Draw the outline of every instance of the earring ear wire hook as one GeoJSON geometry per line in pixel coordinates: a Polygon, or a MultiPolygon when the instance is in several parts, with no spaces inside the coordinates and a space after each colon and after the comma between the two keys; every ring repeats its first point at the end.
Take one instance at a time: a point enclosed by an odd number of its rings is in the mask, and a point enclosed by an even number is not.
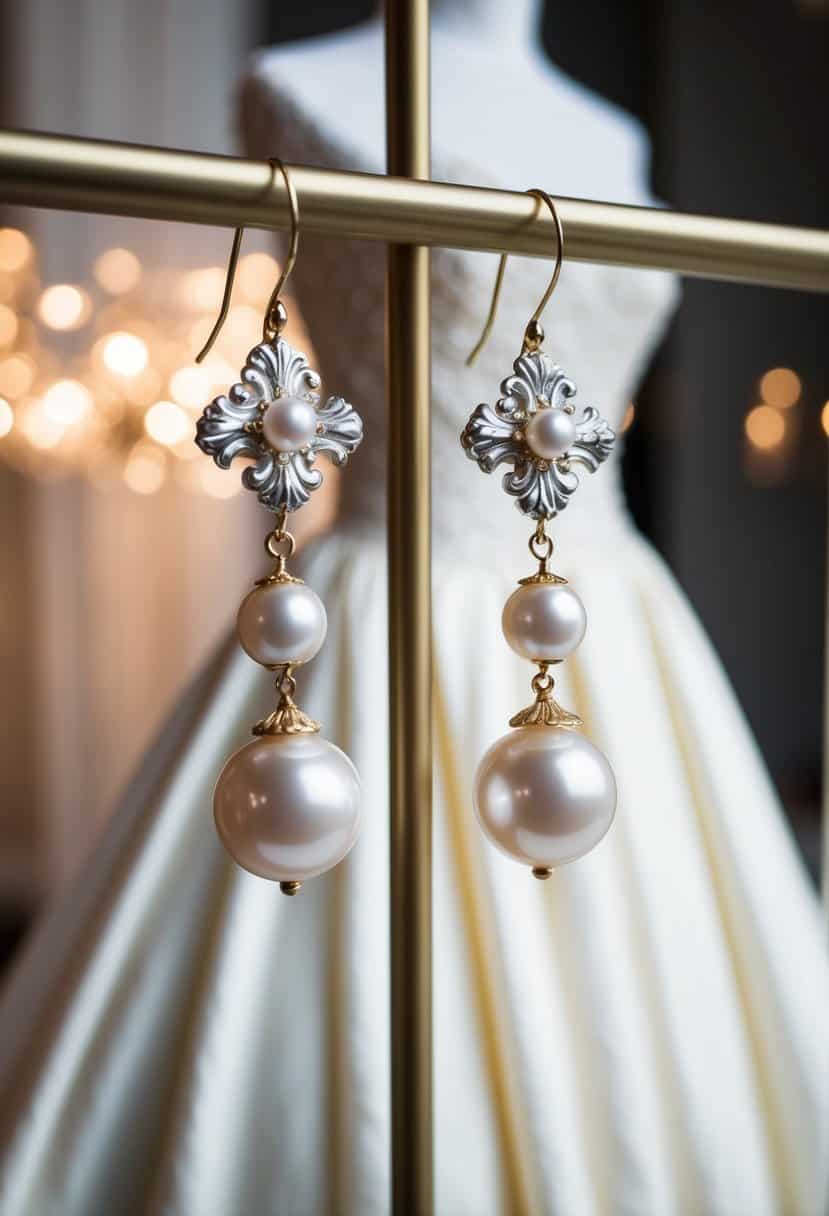
{"type": "MultiPolygon", "coordinates": [[[[522,354],[538,348],[543,340],[543,330],[539,323],[541,315],[556,287],[561,273],[564,254],[564,233],[556,207],[551,196],[541,189],[534,188],[525,192],[545,203],[551,212],[557,234],[556,261],[552,276],[547,288],[525,329],[522,354]]],[[[466,367],[472,366],[489,339],[495,321],[508,255],[503,253],[500,259],[489,310],[481,335],[476,345],[466,360],[466,367]]]]}
{"type": "MultiPolygon", "coordinates": [[[[273,158],[268,161],[272,170],[271,187],[277,169],[281,172],[285,185],[290,209],[291,229],[288,253],[279,278],[270,296],[263,324],[263,341],[273,341],[285,322],[279,313],[279,297],[294,267],[297,255],[299,235],[299,205],[294,185],[286,166],[279,158],[273,158]]],[[[229,258],[221,306],[215,323],[203,347],[196,357],[195,363],[201,363],[213,347],[224,325],[228,314],[245,227],[239,227],[235,229],[229,258]]]]}

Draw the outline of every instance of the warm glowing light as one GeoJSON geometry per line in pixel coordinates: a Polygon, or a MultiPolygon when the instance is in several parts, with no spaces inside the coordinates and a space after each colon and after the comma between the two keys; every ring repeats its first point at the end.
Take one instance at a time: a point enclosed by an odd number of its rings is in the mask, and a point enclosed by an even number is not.
{"type": "Polygon", "coordinates": [[[20,354],[14,354],[0,361],[0,394],[11,399],[16,399],[26,394],[30,389],[34,380],[35,370],[33,363],[28,357],[20,354]]]}
{"type": "Polygon", "coordinates": [[[220,468],[211,462],[205,462],[200,465],[198,476],[201,487],[210,497],[218,499],[228,499],[234,497],[242,489],[239,476],[220,468]]]}
{"type": "Polygon", "coordinates": [[[28,237],[18,230],[11,228],[0,228],[0,270],[10,273],[14,273],[23,269],[32,254],[32,246],[28,237]]]}
{"type": "Polygon", "coordinates": [[[802,386],[799,376],[790,368],[772,368],[764,374],[760,382],[760,393],[763,400],[766,404],[779,408],[788,408],[794,405],[800,398],[802,386]]]}
{"type": "Polygon", "coordinates": [[[17,336],[19,328],[19,324],[17,316],[13,310],[6,305],[0,304],[0,347],[11,345],[17,336]]]}
{"type": "Polygon", "coordinates": [[[260,311],[248,305],[239,305],[230,309],[222,333],[222,338],[230,342],[236,341],[251,344],[261,340],[262,315],[260,311]]]}
{"type": "Polygon", "coordinates": [[[821,423],[826,434],[829,435],[829,400],[824,405],[821,412],[821,423]]]}
{"type": "Polygon", "coordinates": [[[747,438],[756,447],[763,450],[769,450],[779,445],[783,440],[785,433],[785,419],[776,409],[768,405],[764,404],[755,407],[747,414],[744,425],[747,438]]]}
{"type": "Polygon", "coordinates": [[[126,485],[134,492],[147,495],[157,492],[165,481],[165,461],[162,453],[147,442],[139,441],[132,450],[125,466],[123,476],[126,485]]]}
{"type": "Polygon", "coordinates": [[[158,401],[148,409],[144,419],[144,426],[149,436],[162,445],[171,446],[181,442],[193,433],[193,422],[179,404],[169,401],[158,401]]]}
{"type": "Polygon", "coordinates": [[[182,302],[191,309],[212,311],[217,309],[221,301],[225,283],[225,270],[218,266],[191,271],[182,277],[179,287],[179,292],[182,302]]]}
{"type": "Polygon", "coordinates": [[[111,295],[119,295],[134,289],[141,278],[141,264],[135,254],[124,248],[112,248],[101,254],[96,260],[94,266],[94,276],[99,285],[111,295]]]}
{"type": "Polygon", "coordinates": [[[135,335],[127,332],[116,332],[103,339],[101,352],[104,363],[109,370],[119,375],[131,377],[136,376],[143,372],[148,362],[148,350],[145,342],[135,335]]]}
{"type": "Polygon", "coordinates": [[[53,383],[43,395],[42,403],[45,414],[53,422],[66,426],[74,424],[82,420],[91,409],[93,404],[90,391],[82,384],[69,378],[53,383]]]}
{"type": "Polygon", "coordinates": [[[162,386],[161,376],[153,367],[147,367],[142,373],[127,380],[123,387],[123,394],[130,403],[139,406],[148,406],[158,400],[162,386]]]}
{"type": "Polygon", "coordinates": [[[69,331],[79,328],[88,318],[90,311],[90,299],[83,290],[70,284],[56,284],[46,289],[41,295],[37,308],[38,314],[43,323],[50,328],[59,331],[69,331]]]}
{"type": "Polygon", "coordinates": [[[10,405],[4,398],[0,397],[0,438],[5,437],[12,429],[14,422],[14,414],[10,405]]]}
{"type": "Polygon", "coordinates": [[[202,365],[209,374],[213,391],[220,390],[224,391],[238,379],[238,371],[227,361],[217,356],[211,354],[202,365]]]}
{"type": "Polygon", "coordinates": [[[46,450],[56,447],[64,436],[64,428],[48,416],[41,401],[32,401],[22,413],[19,424],[30,444],[37,449],[46,450]]]}
{"type": "Polygon", "coordinates": [[[620,427],[620,432],[624,433],[628,431],[632,425],[635,419],[635,404],[631,402],[628,405],[620,427]]]}
{"type": "Polygon", "coordinates": [[[247,302],[261,309],[268,301],[279,275],[279,268],[275,259],[265,252],[253,252],[242,258],[239,263],[236,279],[241,293],[247,302]]]}
{"type": "Polygon", "coordinates": [[[170,380],[170,392],[173,399],[181,405],[193,409],[201,409],[210,398],[213,380],[211,373],[207,368],[197,365],[181,367],[172,376],[170,380]]]}

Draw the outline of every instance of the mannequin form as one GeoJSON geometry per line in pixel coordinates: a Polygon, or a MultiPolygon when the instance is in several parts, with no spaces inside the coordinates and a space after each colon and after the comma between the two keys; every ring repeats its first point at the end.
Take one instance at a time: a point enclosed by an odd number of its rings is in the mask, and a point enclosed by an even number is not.
{"type": "MultiPolygon", "coordinates": [[[[481,754],[527,697],[527,672],[500,637],[500,611],[518,576],[529,573],[527,519],[462,454],[457,437],[473,404],[496,396],[551,267],[511,259],[496,331],[474,370],[462,366],[485,316],[496,259],[438,250],[433,257],[434,606],[437,683],[434,922],[436,1212],[443,1216],[555,1213],[559,1216],[820,1216],[825,1192],[827,1088],[820,1015],[829,998],[819,914],[783,829],[773,791],[716,659],[674,581],[624,515],[616,457],[583,485],[555,526],[556,568],[569,578],[588,609],[588,635],[557,686],[615,769],[621,796],[615,824],[599,848],[543,885],[485,844],[473,821],[470,780],[481,754]]],[[[1,1086],[14,1097],[3,1159],[3,1216],[32,1216],[58,1207],[63,1216],[109,1211],[188,1216],[382,1216],[389,1199],[388,887],[384,512],[383,249],[303,236],[292,283],[311,333],[327,390],[349,398],[365,418],[365,439],[343,478],[338,526],[307,556],[304,575],[329,609],[329,641],[303,683],[303,705],[354,760],[362,778],[365,832],[346,862],[290,900],[220,858],[209,817],[210,787],[232,745],[260,715],[261,673],[241,654],[229,662],[153,798],[139,785],[117,819],[97,869],[43,926],[0,1011],[1,1086]]],[[[646,204],[646,140],[635,123],[568,81],[536,51],[537,3],[466,2],[436,8],[433,42],[434,176],[646,204]]],[[[382,35],[377,21],[350,32],[260,54],[242,91],[243,128],[251,154],[382,172],[382,35]]],[[[545,318],[548,351],[579,384],[579,397],[617,425],[670,312],[675,288],[665,276],[567,264],[545,318]]]]}

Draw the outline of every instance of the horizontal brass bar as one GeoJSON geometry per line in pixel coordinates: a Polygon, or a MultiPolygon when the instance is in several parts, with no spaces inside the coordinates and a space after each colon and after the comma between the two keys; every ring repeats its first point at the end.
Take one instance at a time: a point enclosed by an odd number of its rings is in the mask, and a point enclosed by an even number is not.
{"type": "MultiPolygon", "coordinates": [[[[214,225],[288,229],[289,217],[284,183],[265,161],[28,132],[2,131],[0,135],[0,202],[214,225]]],[[[669,270],[692,276],[829,292],[829,232],[553,196],[566,234],[566,256],[569,260],[669,270]]],[[[555,229],[545,206],[524,193],[291,165],[291,171],[301,205],[303,231],[340,237],[548,257],[555,248],[555,229]]]]}

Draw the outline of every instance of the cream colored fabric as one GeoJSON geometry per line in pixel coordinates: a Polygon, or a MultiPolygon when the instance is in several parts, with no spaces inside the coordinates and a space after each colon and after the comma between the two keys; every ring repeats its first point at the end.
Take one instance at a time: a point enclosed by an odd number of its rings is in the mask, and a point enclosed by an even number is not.
{"type": "MultiPolygon", "coordinates": [[[[827,983],[818,917],[756,751],[705,638],[658,559],[631,533],[560,564],[589,606],[589,636],[561,678],[562,699],[585,715],[590,735],[612,758],[622,791],[617,823],[596,853],[541,885],[481,841],[467,801],[477,756],[526,697],[526,670],[498,641],[498,613],[523,559],[506,553],[504,572],[440,559],[435,568],[438,674],[435,896],[435,990],[437,1211],[452,1216],[521,1211],[596,1216],[603,1213],[810,1214],[824,1211],[827,983]]],[[[245,656],[232,652],[217,683],[202,681],[117,819],[85,876],[47,919],[12,979],[2,1012],[3,1216],[87,1216],[108,1211],[199,1216],[387,1212],[388,1184],[387,864],[383,552],[378,538],[337,536],[307,563],[306,576],[329,603],[332,629],[306,703],[357,762],[365,783],[366,833],[345,865],[292,900],[227,864],[214,841],[209,794],[221,761],[262,708],[262,674],[245,656]]]]}

